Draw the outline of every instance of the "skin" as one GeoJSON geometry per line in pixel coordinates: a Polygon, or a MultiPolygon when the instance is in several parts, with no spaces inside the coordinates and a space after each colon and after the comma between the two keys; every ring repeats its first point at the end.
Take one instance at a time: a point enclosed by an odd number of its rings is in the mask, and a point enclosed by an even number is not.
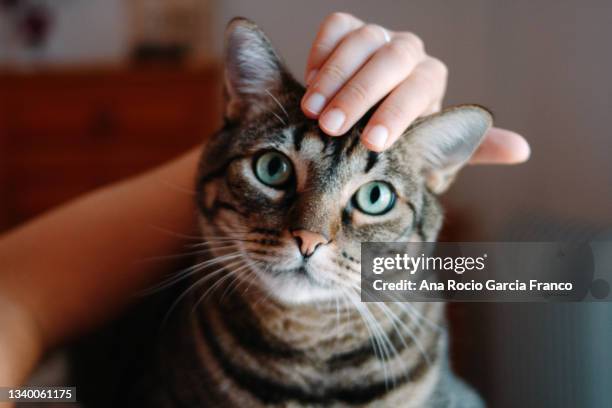
{"type": "MultiPolygon", "coordinates": [[[[93,192],[66,204],[0,237],[0,385],[11,386],[22,384],[45,352],[117,315],[134,297],[135,291],[152,285],[162,272],[167,272],[169,264],[141,261],[149,257],[185,251],[179,235],[193,235],[195,208],[191,193],[201,146],[170,162],[138,176],[93,192]],[[171,233],[159,232],[154,226],[162,227],[171,233]]],[[[364,145],[373,150],[383,150],[391,145],[416,117],[439,110],[446,85],[446,69],[442,63],[426,54],[420,40],[413,34],[388,31],[378,26],[367,25],[349,14],[335,13],[325,19],[312,46],[307,67],[309,87],[302,105],[305,115],[319,119],[321,127],[331,136],[340,135],[373,105],[382,100],[381,105],[371,119],[364,135],[364,145]],[[326,125],[326,113],[340,108],[347,119],[335,132],[326,125]],[[388,131],[387,140],[380,146],[368,141],[368,135],[375,126],[384,126],[388,131]],[[318,113],[308,110],[306,99],[318,92],[327,100],[318,113]]],[[[473,158],[472,163],[510,164],[525,161],[529,155],[529,147],[522,137],[509,130],[492,129],[473,158]]]]}
{"type": "MultiPolygon", "coordinates": [[[[447,82],[447,69],[443,62],[427,54],[422,40],[411,32],[395,32],[374,24],[368,24],[347,13],[333,13],[325,18],[316,36],[308,58],[305,78],[308,89],[302,101],[302,109],[309,118],[318,119],[320,127],[331,136],[340,136],[349,129],[376,103],[383,101],[368,123],[362,136],[362,141],[370,150],[381,151],[390,147],[417,117],[433,113],[440,109],[447,82]]],[[[530,152],[528,144],[520,135],[508,130],[493,128],[474,157],[474,163],[518,163],[528,159],[530,152]]]]}

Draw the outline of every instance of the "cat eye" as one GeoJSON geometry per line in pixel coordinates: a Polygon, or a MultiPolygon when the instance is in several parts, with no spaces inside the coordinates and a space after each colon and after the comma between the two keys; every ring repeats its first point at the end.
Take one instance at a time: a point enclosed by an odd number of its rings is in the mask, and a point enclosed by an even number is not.
{"type": "Polygon", "coordinates": [[[375,181],[363,185],[355,194],[353,198],[354,205],[361,211],[370,215],[381,215],[392,209],[395,203],[396,194],[386,182],[375,181]]]}
{"type": "Polygon", "coordinates": [[[289,159],[281,153],[276,151],[269,151],[257,157],[254,163],[254,171],[259,181],[268,186],[277,188],[282,186],[288,182],[293,173],[293,168],[289,159]]]}

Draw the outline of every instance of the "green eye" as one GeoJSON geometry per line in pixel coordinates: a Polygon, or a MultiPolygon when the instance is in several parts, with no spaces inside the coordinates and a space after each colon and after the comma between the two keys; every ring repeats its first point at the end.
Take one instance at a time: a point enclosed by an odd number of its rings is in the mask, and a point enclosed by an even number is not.
{"type": "Polygon", "coordinates": [[[288,158],[279,152],[274,151],[270,151],[259,156],[254,163],[254,170],[257,177],[263,184],[273,187],[280,187],[288,181],[292,175],[293,171],[292,165],[288,158]]]}
{"type": "Polygon", "coordinates": [[[370,215],[381,215],[389,211],[394,206],[395,200],[395,193],[387,183],[376,181],[364,185],[358,190],[354,196],[354,203],[357,208],[363,212],[370,215]]]}

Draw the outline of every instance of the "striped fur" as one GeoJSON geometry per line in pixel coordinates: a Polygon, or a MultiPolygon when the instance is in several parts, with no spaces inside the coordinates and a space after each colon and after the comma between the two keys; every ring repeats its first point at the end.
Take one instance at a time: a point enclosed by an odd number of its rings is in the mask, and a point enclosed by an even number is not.
{"type": "MultiPolygon", "coordinates": [[[[194,268],[199,272],[173,320],[173,329],[165,346],[160,371],[165,374],[156,404],[168,407],[218,406],[225,407],[371,406],[410,407],[481,406],[475,394],[453,377],[448,367],[443,303],[361,303],[359,299],[360,243],[367,241],[435,241],[443,214],[425,174],[432,169],[422,158],[428,155],[441,161],[443,149],[427,153],[416,140],[420,129],[436,130],[434,119],[424,119],[414,125],[394,148],[380,154],[367,151],[358,141],[367,116],[344,136],[333,138],[324,135],[315,122],[304,117],[299,108],[304,89],[288,75],[264,35],[250,21],[234,20],[228,29],[226,91],[228,100],[225,127],[208,142],[203,154],[197,180],[198,204],[204,256],[194,268]],[[394,209],[383,215],[371,217],[353,207],[351,196],[366,182],[383,180],[392,185],[398,197],[394,209]],[[254,176],[253,161],[259,153],[271,150],[281,152],[291,160],[295,177],[284,190],[265,186],[254,176]],[[330,240],[305,261],[289,231],[301,228],[322,234],[330,240]]],[[[459,166],[446,173],[452,176],[459,166]]]]}

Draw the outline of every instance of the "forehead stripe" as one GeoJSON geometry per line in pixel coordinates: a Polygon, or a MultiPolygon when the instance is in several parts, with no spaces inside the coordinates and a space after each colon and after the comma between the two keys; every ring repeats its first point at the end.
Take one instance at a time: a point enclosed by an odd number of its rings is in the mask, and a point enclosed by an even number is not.
{"type": "Polygon", "coordinates": [[[346,154],[347,157],[350,157],[353,153],[359,144],[360,142],[360,137],[356,136],[353,136],[351,143],[347,149],[346,154]]]}
{"type": "Polygon", "coordinates": [[[369,151],[368,154],[365,170],[364,169],[365,173],[367,173],[376,165],[378,161],[380,156],[378,152],[369,151]]]}
{"type": "Polygon", "coordinates": [[[293,140],[294,146],[296,151],[300,151],[302,146],[302,143],[308,128],[308,124],[303,124],[294,130],[293,135],[293,140]]]}

